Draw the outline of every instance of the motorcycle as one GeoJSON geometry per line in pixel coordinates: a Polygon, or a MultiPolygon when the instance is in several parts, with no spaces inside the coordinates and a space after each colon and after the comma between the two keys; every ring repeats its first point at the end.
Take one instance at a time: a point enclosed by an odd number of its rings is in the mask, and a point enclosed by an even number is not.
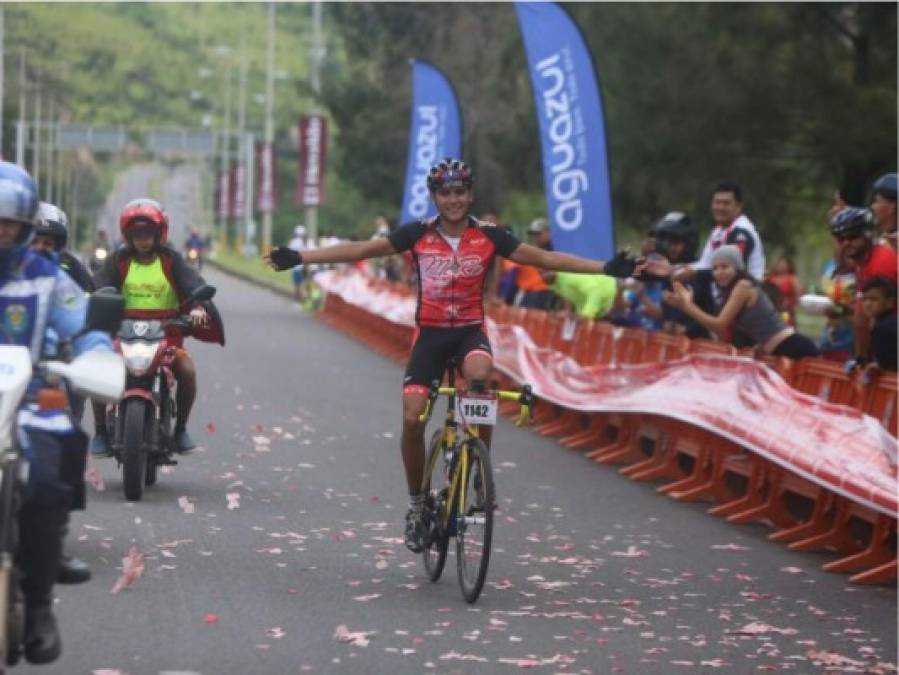
{"type": "MultiPolygon", "coordinates": [[[[120,403],[107,407],[106,425],[112,453],[122,467],[124,495],[127,501],[141,501],[144,488],[155,484],[159,466],[177,465],[174,432],[177,416],[177,384],[173,368],[176,352],[175,335],[190,335],[193,327],[188,317],[181,316],[170,319],[124,319],[115,340],[116,349],[122,354],[127,371],[126,391],[120,403]]],[[[216,290],[210,286],[201,286],[187,300],[185,305],[190,306],[212,299],[216,290]]]]}
{"type": "Polygon", "coordinates": [[[50,360],[42,361],[33,367],[30,350],[21,346],[0,346],[0,674],[4,665],[15,665],[23,653],[25,607],[19,584],[19,573],[15,566],[15,556],[18,543],[17,511],[23,499],[28,479],[28,462],[23,458],[18,442],[18,412],[25,398],[35,367],[50,390],[56,395],[64,384],[69,392],[103,401],[116,401],[122,396],[125,384],[125,367],[120,355],[109,352],[87,352],[69,362],[50,360]]]}
{"type": "Polygon", "coordinates": [[[188,247],[186,254],[186,260],[187,264],[197,270],[198,272],[202,270],[202,253],[200,249],[196,247],[188,247]]]}

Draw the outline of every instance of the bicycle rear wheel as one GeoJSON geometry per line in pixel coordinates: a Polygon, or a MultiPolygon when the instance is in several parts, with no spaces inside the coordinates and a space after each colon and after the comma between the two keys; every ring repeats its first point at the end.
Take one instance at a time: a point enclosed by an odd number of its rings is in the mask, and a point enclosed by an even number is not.
{"type": "Polygon", "coordinates": [[[422,554],[425,571],[432,582],[439,580],[444,569],[447,555],[449,534],[441,525],[442,514],[445,508],[444,503],[448,489],[447,479],[448,475],[443,456],[442,429],[438,429],[431,438],[425,467],[427,483],[424,487],[425,503],[428,531],[427,542],[422,554]]]}
{"type": "Polygon", "coordinates": [[[462,452],[467,452],[467,475],[463,476],[461,490],[464,497],[464,513],[459,514],[457,521],[457,565],[458,577],[463,596],[467,602],[474,603],[481,593],[486,577],[491,550],[493,521],[494,486],[489,451],[483,441],[475,438],[466,439],[462,452]]]}

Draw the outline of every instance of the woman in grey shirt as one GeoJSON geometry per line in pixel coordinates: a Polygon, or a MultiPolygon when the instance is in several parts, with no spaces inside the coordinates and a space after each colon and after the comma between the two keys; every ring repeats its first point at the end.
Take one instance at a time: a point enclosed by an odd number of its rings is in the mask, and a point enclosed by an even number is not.
{"type": "Polygon", "coordinates": [[[693,291],[679,282],[674,282],[673,291],[664,293],[664,302],[680,310],[723,339],[731,342],[733,333],[738,330],[753,339],[765,353],[797,359],[818,356],[819,352],[813,341],[807,337],[796,332],[793,327],[786,325],[771,301],[758,284],[744,269],[742,253],[738,247],[733,245],[725,245],[718,248],[712,256],[712,275],[723,299],[722,308],[718,316],[707,314],[693,302],[693,291]]]}

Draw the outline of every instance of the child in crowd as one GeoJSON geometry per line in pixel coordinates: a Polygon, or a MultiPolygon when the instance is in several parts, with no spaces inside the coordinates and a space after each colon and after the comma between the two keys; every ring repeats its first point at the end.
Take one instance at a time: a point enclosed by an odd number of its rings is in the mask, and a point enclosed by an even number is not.
{"type": "Polygon", "coordinates": [[[731,342],[736,331],[749,337],[766,353],[795,359],[818,356],[818,349],[810,339],[786,325],[769,298],[761,289],[758,282],[745,272],[742,252],[736,245],[723,245],[714,252],[711,259],[713,280],[723,299],[722,308],[718,316],[707,314],[693,302],[693,291],[679,282],[674,282],[673,291],[666,291],[664,295],[665,302],[679,309],[722,338],[731,342]]]}
{"type": "Polygon", "coordinates": [[[789,315],[790,323],[795,325],[795,310],[798,299],[803,293],[801,282],[797,274],[792,260],[787,256],[781,256],[766,277],[766,281],[776,287],[783,296],[783,310],[789,315]]]}
{"type": "Polygon", "coordinates": [[[865,370],[870,374],[875,370],[897,371],[897,318],[897,286],[884,277],[876,276],[866,282],[862,289],[862,304],[865,315],[870,319],[872,326],[868,365],[865,370]]]}
{"type": "Polygon", "coordinates": [[[824,358],[842,363],[851,358],[854,353],[854,330],[852,318],[855,299],[855,280],[854,267],[849,259],[843,255],[837,242],[833,243],[833,257],[827,264],[823,270],[820,283],[822,292],[832,301],[833,306],[826,311],[827,321],[819,340],[819,346],[824,358]]]}

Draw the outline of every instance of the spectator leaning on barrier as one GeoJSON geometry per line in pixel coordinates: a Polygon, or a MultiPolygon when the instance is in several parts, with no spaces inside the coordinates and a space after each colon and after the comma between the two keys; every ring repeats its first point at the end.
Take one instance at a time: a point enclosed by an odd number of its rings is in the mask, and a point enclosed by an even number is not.
{"type": "Polygon", "coordinates": [[[862,289],[862,307],[872,326],[866,373],[871,374],[879,370],[897,371],[897,285],[884,277],[876,276],[866,281],[862,289]]]}
{"type": "MultiPolygon", "coordinates": [[[[655,222],[651,229],[654,245],[654,253],[661,256],[676,268],[683,268],[696,260],[696,251],[698,244],[698,229],[689,216],[679,210],[667,213],[655,222]]],[[[702,337],[707,338],[711,336],[708,330],[700,324],[672,306],[664,304],[661,306],[663,326],[667,331],[680,334],[686,334],[689,338],[702,337]]],[[[690,282],[694,292],[694,303],[709,314],[717,314],[719,309],[715,301],[712,289],[713,283],[710,270],[701,270],[694,273],[690,282]]],[[[671,283],[669,279],[656,281],[660,290],[658,296],[665,290],[671,290],[671,283]]]]}
{"type": "Polygon", "coordinates": [[[881,276],[895,284],[899,275],[897,253],[889,247],[875,242],[875,227],[872,212],[867,209],[850,207],[839,212],[832,220],[830,226],[831,234],[840,247],[841,254],[855,267],[856,287],[856,301],[854,309],[854,360],[846,364],[848,369],[865,363],[869,351],[870,333],[870,321],[863,311],[861,291],[867,281],[876,276],[881,276]]]}
{"type": "Polygon", "coordinates": [[[614,308],[609,317],[612,323],[619,326],[639,328],[651,331],[660,330],[663,325],[664,313],[662,305],[662,296],[665,289],[659,281],[649,281],[645,282],[632,279],[627,279],[620,284],[616,295],[614,308]]]}
{"type": "MultiPolygon", "coordinates": [[[[527,308],[542,309],[548,309],[552,306],[554,295],[539,268],[527,265],[519,265],[517,273],[517,286],[521,294],[520,305],[527,308]]],[[[549,251],[553,251],[548,221],[544,218],[539,218],[532,221],[527,230],[528,243],[538,248],[549,251]]]]}
{"type": "Polygon", "coordinates": [[[720,289],[724,302],[719,316],[713,316],[702,311],[693,301],[693,291],[679,282],[674,282],[674,291],[664,293],[665,302],[672,304],[721,337],[730,341],[737,330],[744,333],[765,353],[797,359],[818,356],[818,350],[812,341],[785,324],[769,298],[761,289],[758,281],[744,271],[742,250],[734,245],[725,245],[718,248],[712,256],[712,272],[716,286],[720,289]]]}
{"type": "Polygon", "coordinates": [[[871,210],[883,244],[890,246],[895,252],[897,248],[897,173],[888,173],[878,178],[874,183],[871,204],[871,210]]]}
{"type": "Polygon", "coordinates": [[[605,275],[594,275],[563,272],[551,272],[543,274],[551,283],[552,291],[561,299],[568,309],[580,318],[594,320],[604,317],[612,307],[616,297],[617,283],[616,278],[605,275]]]}
{"type": "Polygon", "coordinates": [[[864,310],[872,323],[871,340],[869,355],[871,362],[877,369],[895,371],[897,370],[897,327],[897,285],[884,277],[874,277],[866,282],[862,291],[863,297],[862,301],[864,310]]]}
{"type": "Polygon", "coordinates": [[[855,280],[854,265],[841,251],[839,244],[834,239],[833,246],[833,257],[825,266],[820,280],[821,290],[825,296],[831,300],[832,304],[825,312],[827,320],[819,340],[819,346],[823,358],[843,362],[854,356],[854,332],[853,313],[855,302],[855,280]]]}

